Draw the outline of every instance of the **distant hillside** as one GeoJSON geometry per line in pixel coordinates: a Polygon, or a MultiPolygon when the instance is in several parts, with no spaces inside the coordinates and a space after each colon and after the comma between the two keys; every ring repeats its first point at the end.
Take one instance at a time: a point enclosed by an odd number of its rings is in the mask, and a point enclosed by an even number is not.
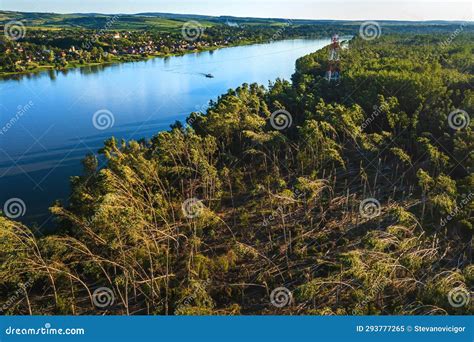
{"type": "MultiPolygon", "coordinates": [[[[25,25],[35,27],[51,27],[68,28],[77,27],[91,29],[99,29],[103,28],[113,15],[99,14],[92,13],[88,14],[65,14],[43,13],[8,12],[2,11],[0,14],[0,24],[4,24],[9,21],[14,20],[22,21],[25,25]]],[[[187,21],[192,19],[188,17],[175,16],[174,18],[170,17],[147,16],[141,15],[117,14],[121,18],[114,23],[114,27],[119,30],[122,29],[133,30],[154,29],[171,30],[179,28],[187,21]]],[[[213,24],[201,18],[200,22],[207,26],[213,24]]]]}
{"type": "MultiPolygon", "coordinates": [[[[233,24],[253,26],[254,25],[283,25],[288,23],[288,19],[276,18],[258,18],[244,17],[222,16],[217,17],[213,16],[186,14],[158,13],[118,14],[81,13],[63,14],[49,13],[27,12],[0,11],[0,24],[4,24],[9,21],[16,20],[23,21],[27,26],[40,27],[78,27],[92,29],[99,29],[103,27],[111,16],[119,15],[120,19],[113,25],[118,29],[138,30],[143,29],[173,30],[182,26],[182,23],[191,20],[195,20],[206,26],[211,26],[217,24],[233,24]]],[[[455,25],[459,25],[459,22],[447,21],[428,21],[422,22],[400,21],[378,21],[381,25],[390,27],[409,28],[419,27],[448,28],[455,25]]],[[[321,25],[352,26],[356,29],[363,21],[330,20],[331,19],[317,20],[291,19],[292,25],[321,25]]],[[[472,26],[472,22],[468,25],[472,26]]]]}

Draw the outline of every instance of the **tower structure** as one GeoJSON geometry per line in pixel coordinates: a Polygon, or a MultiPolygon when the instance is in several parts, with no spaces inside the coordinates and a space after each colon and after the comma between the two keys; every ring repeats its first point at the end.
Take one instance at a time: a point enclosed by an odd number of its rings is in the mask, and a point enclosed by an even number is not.
{"type": "Polygon", "coordinates": [[[329,82],[334,81],[338,81],[340,76],[339,54],[341,47],[339,41],[339,37],[336,33],[332,38],[331,43],[329,50],[328,69],[326,73],[326,78],[329,82]]]}

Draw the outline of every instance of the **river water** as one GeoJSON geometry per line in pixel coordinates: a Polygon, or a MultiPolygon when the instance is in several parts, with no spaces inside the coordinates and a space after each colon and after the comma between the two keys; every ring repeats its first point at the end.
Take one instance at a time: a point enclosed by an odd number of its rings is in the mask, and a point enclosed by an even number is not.
{"type": "Polygon", "coordinates": [[[107,66],[78,68],[65,71],[54,71],[22,76],[18,79],[0,80],[0,207],[12,199],[25,204],[17,219],[31,224],[35,222],[40,229],[51,224],[48,208],[55,199],[66,202],[70,192],[69,182],[70,176],[79,175],[82,169],[81,161],[86,154],[96,153],[106,139],[112,136],[127,139],[149,138],[178,120],[182,120],[193,111],[204,111],[210,99],[214,100],[221,94],[244,83],[256,82],[266,85],[277,78],[290,79],[297,58],[320,49],[330,43],[329,39],[308,40],[298,39],[222,49],[167,58],[156,58],[145,61],[118,64],[107,66]],[[207,78],[204,74],[212,74],[215,78],[207,78]]]}

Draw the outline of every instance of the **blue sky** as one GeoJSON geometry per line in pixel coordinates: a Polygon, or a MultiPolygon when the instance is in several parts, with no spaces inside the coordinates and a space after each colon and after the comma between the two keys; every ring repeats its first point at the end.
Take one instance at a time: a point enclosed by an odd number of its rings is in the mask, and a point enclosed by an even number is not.
{"type": "Polygon", "coordinates": [[[331,1],[325,0],[218,0],[0,0],[0,9],[34,12],[52,12],[65,13],[82,12],[117,13],[161,12],[243,16],[321,19],[389,19],[412,20],[433,20],[437,19],[452,20],[473,20],[473,0],[446,0],[442,1],[424,0],[401,0],[397,1],[389,0],[335,0],[331,1]]]}

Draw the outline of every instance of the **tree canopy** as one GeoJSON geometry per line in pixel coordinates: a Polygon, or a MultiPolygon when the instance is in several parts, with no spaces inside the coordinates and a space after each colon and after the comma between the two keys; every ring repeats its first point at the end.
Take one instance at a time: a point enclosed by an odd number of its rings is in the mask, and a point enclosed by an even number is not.
{"type": "Polygon", "coordinates": [[[355,37],[341,53],[341,79],[330,83],[323,77],[327,68],[327,48],[298,59],[292,81],[277,80],[267,87],[247,83],[220,96],[205,113],[195,112],[188,117],[186,125],[178,123],[148,141],[107,141],[100,153],[107,165],[101,168],[96,155],[84,159],[84,174],[71,179],[72,195],[69,205],[55,204],[51,209],[58,223],[58,231],[41,237],[19,223],[0,217],[0,299],[16,298],[2,309],[7,314],[313,314],[473,314],[472,306],[453,306],[449,301],[452,290],[474,288],[473,243],[473,127],[468,118],[474,111],[472,36],[460,34],[450,45],[442,44],[446,36],[394,34],[370,41],[355,37]],[[94,304],[94,289],[107,286],[115,299],[105,308],[94,304]],[[281,286],[289,290],[293,297],[283,306],[272,304],[272,292],[281,286]]]}

